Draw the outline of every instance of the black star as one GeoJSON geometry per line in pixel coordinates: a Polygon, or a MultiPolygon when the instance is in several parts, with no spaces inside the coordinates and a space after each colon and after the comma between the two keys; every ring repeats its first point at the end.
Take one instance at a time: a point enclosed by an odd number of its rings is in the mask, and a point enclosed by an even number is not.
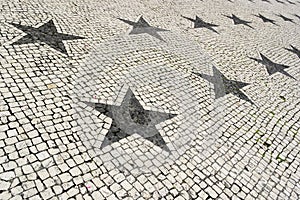
{"type": "Polygon", "coordinates": [[[200,18],[197,16],[196,15],[196,19],[189,18],[184,16],[182,16],[182,17],[191,21],[194,22],[194,28],[206,28],[213,31],[213,32],[218,33],[213,27],[217,27],[219,26],[211,23],[208,23],[204,21],[200,18]]]}
{"type": "Polygon", "coordinates": [[[165,31],[169,31],[167,30],[155,27],[150,26],[144,19],[141,15],[137,22],[134,22],[127,20],[119,18],[116,19],[118,19],[132,26],[133,26],[133,28],[129,34],[139,34],[146,33],[160,40],[164,41],[160,35],[156,32],[165,31]]]}
{"type": "Polygon", "coordinates": [[[261,0],[264,2],[270,3],[270,4],[272,3],[268,0],[261,0]]]}
{"type": "Polygon", "coordinates": [[[285,0],[289,3],[294,5],[297,4],[288,0],[285,0]]]}
{"type": "Polygon", "coordinates": [[[295,47],[291,45],[290,44],[291,48],[292,49],[284,48],[287,50],[294,53],[300,58],[300,50],[295,47]]]}
{"type": "Polygon", "coordinates": [[[233,20],[234,24],[235,25],[242,24],[251,28],[254,29],[253,27],[248,24],[251,23],[251,22],[243,20],[239,18],[233,14],[231,15],[233,16],[229,16],[225,15],[224,16],[229,18],[233,20]]]}
{"type": "Polygon", "coordinates": [[[291,78],[296,79],[293,77],[285,71],[283,70],[290,67],[285,65],[275,63],[273,62],[265,56],[264,55],[260,53],[261,59],[254,58],[250,57],[250,59],[254,60],[261,64],[265,65],[267,70],[268,74],[271,75],[277,72],[281,73],[291,78]]]}
{"type": "Polygon", "coordinates": [[[277,15],[277,16],[282,18],[284,21],[288,21],[294,23],[295,23],[293,20],[293,19],[286,17],[281,14],[279,15],[277,15]]]}
{"type": "Polygon", "coordinates": [[[63,40],[69,40],[84,39],[83,37],[70,35],[61,33],[58,33],[53,21],[54,20],[51,20],[37,28],[22,25],[13,23],[10,23],[10,24],[28,34],[12,44],[13,45],[18,45],[38,42],[39,43],[43,42],[47,44],[51,47],[62,53],[67,54],[67,52],[63,43],[63,40]]]}
{"type": "Polygon", "coordinates": [[[299,20],[300,18],[300,16],[296,14],[293,15],[298,18],[299,20]]]}
{"type": "Polygon", "coordinates": [[[263,20],[263,22],[267,23],[267,22],[271,23],[275,25],[277,25],[275,22],[275,20],[270,19],[260,14],[256,15],[253,15],[263,20]]]}
{"type": "Polygon", "coordinates": [[[231,93],[232,94],[242,99],[251,103],[252,104],[254,104],[240,89],[250,84],[238,81],[228,79],[215,67],[213,67],[213,76],[207,75],[206,74],[194,73],[195,74],[201,77],[214,84],[214,88],[215,96],[216,99],[224,96],[231,93]]]}
{"type": "Polygon", "coordinates": [[[155,125],[172,118],[176,116],[175,114],[170,114],[164,113],[145,110],[136,98],[133,93],[129,88],[120,106],[109,105],[97,103],[94,108],[108,117],[112,118],[112,123],[104,140],[100,148],[102,149],[106,146],[119,141],[124,138],[136,133],[140,135],[151,142],[155,145],[158,146],[167,151],[169,150],[164,140],[155,127],[155,125]]]}

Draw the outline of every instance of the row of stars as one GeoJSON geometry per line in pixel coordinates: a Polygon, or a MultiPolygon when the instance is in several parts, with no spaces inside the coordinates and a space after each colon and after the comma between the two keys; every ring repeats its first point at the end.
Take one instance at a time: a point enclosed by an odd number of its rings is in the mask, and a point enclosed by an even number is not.
{"type": "MultiPolygon", "coordinates": [[[[284,0],[288,3],[294,5],[296,5],[296,3],[288,0],[284,0]]],[[[283,1],[279,0],[275,0],[276,2],[282,4],[287,4],[283,1]]],[[[273,3],[269,0],[261,0],[262,2],[266,2],[271,4],[273,3]]],[[[247,0],[249,1],[254,3],[254,0],[247,0]]],[[[233,1],[231,0],[227,0],[229,1],[233,3],[233,1]]],[[[300,1],[297,2],[300,3],[300,1]]]]}
{"type": "MultiPolygon", "coordinates": [[[[10,23],[10,24],[28,34],[12,44],[12,45],[16,45],[32,43],[39,42],[44,42],[53,48],[65,54],[68,54],[62,41],[67,40],[84,39],[83,37],[70,35],[61,33],[58,33],[52,19],[50,21],[41,26],[37,28],[32,27],[14,23],[10,23]]],[[[163,31],[168,31],[168,30],[151,26],[141,15],[137,22],[130,21],[125,19],[116,18],[132,26],[133,28],[129,34],[139,34],[146,33],[162,41],[164,41],[162,37],[157,33],[163,31]]],[[[220,25],[218,25],[206,22],[202,19],[196,15],[196,19],[191,18],[183,16],[182,17],[194,23],[194,28],[205,28],[217,33],[219,32],[214,29],[220,25]]],[[[250,24],[252,22],[241,19],[233,14],[230,16],[225,14],[224,16],[233,20],[234,25],[244,25],[253,29],[253,28],[250,24]]],[[[260,14],[256,15],[253,15],[259,18],[266,23],[271,23],[278,26],[275,22],[275,20],[270,19],[260,14]]],[[[282,15],[277,15],[285,21],[288,21],[294,23],[293,19],[288,18],[282,15]]],[[[296,47],[292,47],[293,51],[297,51],[296,47]]],[[[300,16],[296,15],[299,19],[300,19],[300,16]]]]}
{"type": "MultiPolygon", "coordinates": [[[[193,19],[188,17],[182,16],[184,18],[193,22],[194,24],[194,28],[206,28],[216,33],[219,33],[213,28],[220,26],[218,25],[206,22],[202,19],[200,17],[196,16],[196,19],[193,19]]],[[[239,25],[239,24],[247,26],[253,29],[255,29],[249,24],[252,23],[252,22],[244,20],[240,18],[233,14],[231,16],[227,15],[222,15],[228,18],[233,20],[234,25],[239,25]]],[[[261,19],[265,23],[271,23],[278,26],[273,19],[270,19],[266,17],[261,14],[256,14],[258,15],[253,15],[261,19]]],[[[290,23],[295,23],[293,19],[287,17],[282,15],[282,14],[277,15],[277,16],[282,18],[285,21],[292,22],[290,23]]],[[[300,19],[300,16],[296,14],[294,15],[300,19]]]]}
{"type": "MultiPolygon", "coordinates": [[[[67,53],[62,40],[84,39],[83,37],[70,35],[61,33],[58,33],[52,19],[50,21],[41,26],[37,28],[22,25],[13,23],[9,23],[28,34],[12,44],[14,45],[25,44],[29,43],[40,42],[44,42],[53,48],[63,53],[67,53]]],[[[231,93],[248,102],[253,103],[247,96],[240,91],[240,89],[248,84],[227,79],[221,72],[214,68],[214,78],[207,76],[209,75],[197,74],[209,81],[213,83],[218,83],[216,80],[221,78],[225,86],[225,93],[227,94],[231,93]]],[[[118,19],[132,26],[133,27],[129,34],[139,34],[146,33],[159,39],[163,40],[157,32],[162,31],[167,31],[167,30],[151,26],[142,16],[135,22],[119,18],[118,19]]],[[[296,79],[284,70],[290,67],[285,65],[276,63],[272,61],[264,55],[260,54],[261,59],[248,57],[257,62],[266,66],[267,71],[270,76],[277,72],[281,73],[291,78],[296,79]]],[[[212,27],[217,25],[207,23],[202,20],[197,15],[195,21],[194,19],[195,28],[202,27],[208,28],[214,30],[212,27]]],[[[246,22],[238,18],[234,15],[230,16],[226,16],[233,19],[236,24],[247,24],[246,22]]],[[[287,50],[296,54],[300,59],[300,51],[295,47],[291,45],[291,48],[284,48],[287,50]]],[[[217,90],[216,93],[216,97],[221,97],[217,90]]],[[[194,20],[186,17],[184,17],[190,20],[194,20]]]]}

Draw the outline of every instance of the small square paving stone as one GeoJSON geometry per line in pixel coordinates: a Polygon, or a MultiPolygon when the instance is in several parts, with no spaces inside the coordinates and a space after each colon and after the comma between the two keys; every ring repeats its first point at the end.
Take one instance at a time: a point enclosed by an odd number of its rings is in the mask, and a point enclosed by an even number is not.
{"type": "Polygon", "coordinates": [[[5,181],[1,181],[0,179],[0,186],[1,184],[0,189],[3,191],[7,190],[10,186],[10,182],[5,181]]]}
{"type": "Polygon", "coordinates": [[[22,169],[24,173],[25,174],[29,174],[33,172],[34,172],[34,171],[31,165],[24,165],[22,168],[22,169]]]}

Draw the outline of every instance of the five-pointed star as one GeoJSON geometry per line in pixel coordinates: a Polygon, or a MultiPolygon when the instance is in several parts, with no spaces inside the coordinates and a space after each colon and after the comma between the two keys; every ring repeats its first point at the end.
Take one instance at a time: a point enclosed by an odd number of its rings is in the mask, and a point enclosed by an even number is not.
{"type": "Polygon", "coordinates": [[[109,105],[97,103],[95,106],[96,110],[110,118],[112,118],[112,123],[110,127],[100,148],[102,149],[106,146],[119,141],[122,139],[127,137],[136,133],[140,135],[147,140],[167,151],[169,151],[165,141],[159,133],[155,126],[160,123],[176,116],[175,114],[170,114],[152,111],[145,110],[136,98],[133,93],[129,88],[120,106],[109,105]]]}
{"type": "Polygon", "coordinates": [[[277,0],[276,0],[278,3],[285,4],[283,1],[277,0]]]}
{"type": "Polygon", "coordinates": [[[264,2],[270,3],[270,4],[272,3],[268,0],[261,0],[264,2]]]}
{"type": "Polygon", "coordinates": [[[285,0],[289,3],[294,5],[297,4],[288,0],[285,0]]]}
{"type": "Polygon", "coordinates": [[[281,14],[279,15],[277,15],[277,16],[282,18],[284,21],[288,21],[294,23],[295,23],[293,20],[293,19],[286,17],[281,14]]]}
{"type": "Polygon", "coordinates": [[[140,34],[145,33],[150,35],[160,40],[164,41],[160,35],[156,32],[167,31],[169,31],[168,30],[155,27],[150,26],[149,23],[148,24],[142,16],[137,20],[139,21],[135,22],[134,22],[127,20],[119,18],[116,19],[118,19],[132,26],[133,26],[133,28],[130,32],[129,34],[140,34]]]}
{"type": "Polygon", "coordinates": [[[267,70],[268,74],[271,75],[277,72],[281,73],[291,78],[296,79],[293,77],[285,71],[283,70],[290,67],[285,65],[275,63],[269,59],[261,53],[260,52],[261,59],[254,58],[250,57],[250,59],[254,60],[261,64],[265,65],[267,70]]]}
{"type": "Polygon", "coordinates": [[[300,16],[296,14],[293,15],[298,18],[299,20],[300,18],[300,16]]]}
{"type": "Polygon", "coordinates": [[[250,84],[248,83],[244,83],[244,82],[227,79],[216,67],[213,67],[213,76],[207,75],[206,74],[194,73],[195,74],[201,77],[214,84],[214,88],[215,96],[216,99],[224,96],[231,93],[232,94],[242,99],[251,103],[251,104],[255,104],[239,89],[241,89],[246,86],[250,84]]]}
{"type": "Polygon", "coordinates": [[[61,52],[62,53],[67,54],[67,51],[63,43],[63,40],[69,40],[84,39],[83,37],[70,35],[61,33],[58,33],[53,21],[54,20],[51,20],[37,28],[32,27],[13,23],[10,23],[10,24],[28,34],[26,35],[15,42],[11,45],[17,45],[40,42],[44,42],[45,43],[56,50],[61,52]]]}
{"type": "Polygon", "coordinates": [[[284,48],[287,50],[294,53],[300,58],[300,50],[295,47],[291,45],[290,44],[291,48],[292,49],[284,48]]]}
{"type": "Polygon", "coordinates": [[[275,25],[277,25],[275,22],[275,20],[270,19],[260,14],[256,15],[253,15],[263,20],[263,22],[267,22],[271,23],[275,25]]]}
{"type": "Polygon", "coordinates": [[[194,28],[206,28],[213,31],[213,32],[218,33],[213,27],[217,27],[219,26],[211,23],[208,23],[204,21],[200,18],[197,16],[196,15],[196,19],[193,19],[188,17],[182,16],[184,18],[193,22],[194,22],[194,28]]]}
{"type": "Polygon", "coordinates": [[[239,18],[233,14],[231,15],[233,16],[224,15],[224,16],[229,18],[233,20],[235,26],[236,25],[241,24],[249,27],[253,29],[255,29],[253,27],[249,25],[251,22],[243,20],[239,18]]]}

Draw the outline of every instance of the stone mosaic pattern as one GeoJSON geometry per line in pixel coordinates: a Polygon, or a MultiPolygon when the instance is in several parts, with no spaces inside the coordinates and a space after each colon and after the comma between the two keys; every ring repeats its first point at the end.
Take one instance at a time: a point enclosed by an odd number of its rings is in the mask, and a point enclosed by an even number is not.
{"type": "Polygon", "coordinates": [[[64,0],[38,1],[0,0],[0,189],[0,199],[63,199],[209,199],[300,199],[300,109],[299,22],[300,0],[231,0],[201,1],[181,0],[177,1],[163,0],[132,1],[64,0]]]}

